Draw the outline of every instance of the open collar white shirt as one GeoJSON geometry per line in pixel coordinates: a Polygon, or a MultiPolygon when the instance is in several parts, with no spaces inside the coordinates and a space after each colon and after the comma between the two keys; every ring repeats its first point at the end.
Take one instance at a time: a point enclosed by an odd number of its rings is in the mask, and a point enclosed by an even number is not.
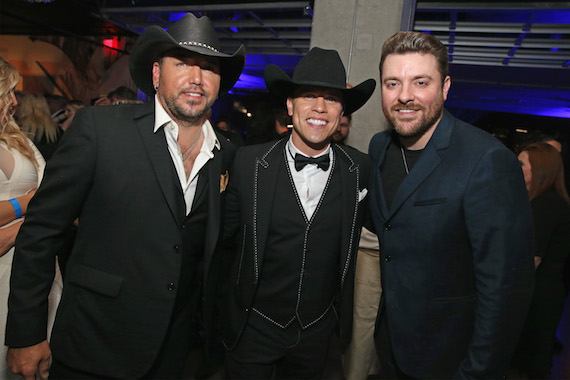
{"type": "Polygon", "coordinates": [[[296,153],[306,156],[308,156],[296,148],[290,137],[286,145],[287,154],[287,160],[292,178],[299,198],[308,220],[310,220],[318,205],[327,183],[333,164],[334,155],[330,145],[320,154],[313,157],[319,157],[328,154],[330,159],[330,163],[329,168],[325,171],[321,169],[315,164],[307,164],[302,170],[298,171],[295,168],[295,163],[294,158],[296,153]]]}
{"type": "Polygon", "coordinates": [[[199,176],[199,171],[208,161],[214,157],[214,148],[220,150],[221,146],[210,123],[207,119],[202,126],[202,131],[204,140],[189,177],[187,178],[185,173],[183,159],[178,141],[179,127],[169,116],[155,94],[155,115],[154,134],[161,128],[164,128],[166,138],[169,152],[175,166],[183,192],[186,206],[186,214],[190,213],[195,195],[199,176]]]}

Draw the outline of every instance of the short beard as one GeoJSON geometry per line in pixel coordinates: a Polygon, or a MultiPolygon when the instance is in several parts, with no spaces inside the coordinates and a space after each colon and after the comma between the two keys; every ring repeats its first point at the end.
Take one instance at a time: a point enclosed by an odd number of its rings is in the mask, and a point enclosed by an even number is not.
{"type": "MultiPolygon", "coordinates": [[[[415,138],[423,136],[426,132],[430,130],[442,115],[444,107],[443,106],[443,99],[440,98],[430,106],[420,120],[410,129],[404,129],[394,116],[393,117],[390,111],[383,105],[383,113],[398,135],[405,138],[415,138]]],[[[422,107],[422,111],[426,111],[426,107],[422,107]]],[[[395,107],[392,107],[392,111],[395,112],[395,107]]],[[[413,107],[413,104],[410,104],[409,107],[413,107]]]]}
{"type": "Polygon", "coordinates": [[[203,109],[192,110],[188,110],[178,104],[176,95],[169,97],[163,97],[165,103],[165,107],[171,112],[174,117],[180,120],[191,123],[199,121],[204,118],[207,113],[212,105],[207,98],[206,104],[203,109]]]}

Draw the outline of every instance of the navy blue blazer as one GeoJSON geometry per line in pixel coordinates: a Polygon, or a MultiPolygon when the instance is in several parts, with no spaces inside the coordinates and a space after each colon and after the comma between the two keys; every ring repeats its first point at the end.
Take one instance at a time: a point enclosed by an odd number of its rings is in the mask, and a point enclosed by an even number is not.
{"type": "Polygon", "coordinates": [[[373,136],[368,150],[372,161],[371,196],[371,214],[379,238],[383,292],[379,315],[387,317],[395,360],[405,374],[420,378],[439,378],[502,377],[506,372],[528,308],[533,286],[532,222],[528,197],[519,163],[514,155],[501,142],[485,132],[459,120],[444,110],[443,118],[409,174],[400,185],[389,208],[385,202],[381,171],[388,145],[397,137],[391,129],[373,136]]]}

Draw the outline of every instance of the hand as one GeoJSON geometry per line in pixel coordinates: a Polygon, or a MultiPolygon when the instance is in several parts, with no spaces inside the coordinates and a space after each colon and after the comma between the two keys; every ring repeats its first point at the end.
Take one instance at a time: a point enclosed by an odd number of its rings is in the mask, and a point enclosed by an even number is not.
{"type": "Polygon", "coordinates": [[[106,96],[102,96],[94,102],[95,107],[96,106],[109,105],[111,104],[111,100],[107,97],[106,96]]]}
{"type": "Polygon", "coordinates": [[[42,342],[32,346],[20,348],[9,348],[7,355],[7,363],[11,370],[16,374],[22,375],[25,380],[36,380],[36,373],[40,379],[47,379],[49,375],[49,370],[51,358],[51,351],[47,339],[42,342]]]}

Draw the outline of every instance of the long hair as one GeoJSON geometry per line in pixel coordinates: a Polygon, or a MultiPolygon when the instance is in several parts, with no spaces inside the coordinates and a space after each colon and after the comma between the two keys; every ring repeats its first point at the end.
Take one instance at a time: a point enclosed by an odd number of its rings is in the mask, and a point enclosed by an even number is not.
{"type": "Polygon", "coordinates": [[[566,202],[570,205],[570,200],[565,186],[563,165],[560,154],[552,145],[545,143],[534,143],[523,147],[522,151],[528,152],[532,175],[528,190],[530,199],[532,199],[553,187],[566,202]]]}
{"type": "Polygon", "coordinates": [[[391,54],[396,54],[400,55],[409,53],[432,54],[436,59],[439,71],[443,82],[448,75],[448,71],[449,61],[447,49],[441,41],[432,35],[420,32],[407,31],[403,31],[394,34],[383,44],[382,49],[381,60],[379,65],[380,73],[382,73],[383,64],[387,56],[391,54]]]}
{"type": "Polygon", "coordinates": [[[5,143],[8,149],[14,148],[31,161],[37,168],[37,163],[34,152],[29,144],[25,135],[19,128],[14,119],[11,111],[13,92],[19,80],[19,73],[12,65],[0,57],[0,141],[5,143]]]}
{"type": "Polygon", "coordinates": [[[21,102],[17,115],[19,124],[22,131],[27,132],[35,142],[42,140],[45,136],[46,142],[51,143],[57,141],[57,124],[52,120],[48,104],[46,98],[42,95],[34,93],[29,93],[24,96],[21,102]]]}

